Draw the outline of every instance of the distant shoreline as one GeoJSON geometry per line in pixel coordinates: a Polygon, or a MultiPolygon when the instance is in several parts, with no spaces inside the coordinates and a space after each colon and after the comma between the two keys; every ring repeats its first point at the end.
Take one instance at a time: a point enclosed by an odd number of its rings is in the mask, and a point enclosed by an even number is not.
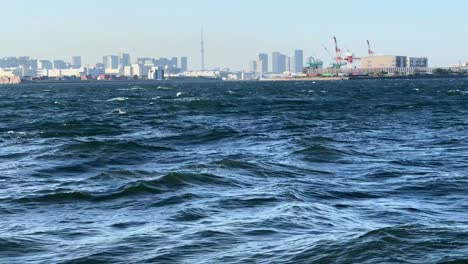
{"type": "Polygon", "coordinates": [[[157,84],[171,82],[179,83],[200,82],[300,82],[323,81],[339,81],[372,80],[416,80],[423,79],[421,80],[440,79],[468,79],[468,75],[425,75],[403,76],[357,76],[335,77],[319,77],[297,78],[259,79],[261,80],[232,80],[210,79],[178,79],[156,80],[104,80],[106,81],[88,80],[45,80],[23,81],[17,84],[0,84],[1,87],[9,86],[13,86],[33,84],[100,84],[123,83],[138,83],[157,84]]]}

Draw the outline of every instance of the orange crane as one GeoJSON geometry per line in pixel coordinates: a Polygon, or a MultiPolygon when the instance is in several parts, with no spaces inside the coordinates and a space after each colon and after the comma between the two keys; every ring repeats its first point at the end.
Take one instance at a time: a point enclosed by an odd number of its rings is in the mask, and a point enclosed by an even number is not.
{"type": "Polygon", "coordinates": [[[338,64],[341,64],[343,61],[342,52],[338,45],[337,38],[335,37],[333,37],[335,45],[336,59],[335,59],[338,64]]]}

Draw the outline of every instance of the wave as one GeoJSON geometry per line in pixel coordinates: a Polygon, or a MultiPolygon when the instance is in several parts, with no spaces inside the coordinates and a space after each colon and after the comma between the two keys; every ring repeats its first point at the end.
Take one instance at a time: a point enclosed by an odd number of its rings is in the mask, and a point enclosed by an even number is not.
{"type": "Polygon", "coordinates": [[[197,208],[186,208],[188,209],[183,209],[182,211],[177,213],[176,215],[171,218],[171,220],[179,222],[192,222],[200,220],[208,217],[210,212],[208,210],[197,208]]]}
{"type": "Polygon", "coordinates": [[[111,123],[96,121],[95,121],[88,118],[84,119],[63,122],[39,122],[31,125],[30,127],[36,131],[37,131],[36,136],[43,138],[62,138],[85,137],[103,135],[111,135],[116,133],[120,128],[119,126],[111,123]]]}
{"type": "Polygon", "coordinates": [[[349,153],[345,151],[339,149],[318,144],[317,144],[310,147],[294,152],[293,155],[300,155],[305,160],[310,162],[327,163],[337,162],[342,159],[346,157],[349,153]]]}
{"type": "Polygon", "coordinates": [[[122,152],[155,152],[170,151],[174,151],[174,149],[166,147],[146,144],[139,143],[139,142],[119,140],[111,140],[103,141],[94,140],[90,141],[85,141],[70,143],[61,147],[61,153],[90,153],[98,151],[107,153],[122,152]]]}
{"type": "Polygon", "coordinates": [[[4,238],[0,237],[0,260],[5,254],[10,257],[17,256],[24,256],[24,254],[28,254],[37,253],[45,251],[44,244],[41,243],[34,239],[22,238],[17,237],[13,238],[4,238]]]}
{"type": "Polygon", "coordinates": [[[238,131],[228,128],[222,129],[213,129],[208,131],[204,131],[197,133],[190,132],[180,135],[166,137],[165,140],[174,141],[179,141],[184,142],[185,145],[189,142],[194,143],[200,142],[199,143],[205,142],[216,141],[235,137],[241,135],[238,131]]]}
{"type": "Polygon", "coordinates": [[[399,226],[382,228],[369,231],[360,236],[343,241],[331,241],[323,240],[315,243],[308,248],[299,253],[289,257],[285,258],[284,263],[362,263],[366,264],[377,263],[464,263],[467,259],[464,252],[463,245],[466,245],[467,234],[453,229],[433,228],[417,225],[410,226],[399,226]]]}
{"type": "Polygon", "coordinates": [[[235,187],[240,186],[235,181],[211,174],[170,173],[154,180],[145,180],[127,184],[115,190],[111,190],[104,192],[97,193],[82,191],[76,191],[63,189],[51,190],[50,194],[18,198],[11,202],[22,203],[58,203],[83,201],[90,202],[103,202],[117,199],[143,195],[155,195],[185,188],[209,186],[214,186],[235,187]]]}

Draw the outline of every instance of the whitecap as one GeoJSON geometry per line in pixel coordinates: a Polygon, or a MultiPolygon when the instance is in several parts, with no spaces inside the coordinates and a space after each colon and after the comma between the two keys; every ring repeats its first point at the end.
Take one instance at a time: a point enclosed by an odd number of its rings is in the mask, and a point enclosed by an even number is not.
{"type": "Polygon", "coordinates": [[[118,97],[114,98],[107,100],[108,102],[119,101],[125,101],[129,99],[128,97],[118,97]]]}
{"type": "Polygon", "coordinates": [[[116,112],[120,115],[127,115],[128,113],[127,112],[120,109],[117,109],[116,112]]]}
{"type": "Polygon", "coordinates": [[[131,90],[146,90],[143,88],[138,86],[134,86],[129,89],[131,90]]]}
{"type": "Polygon", "coordinates": [[[174,88],[162,86],[157,86],[156,90],[157,89],[162,90],[171,90],[174,88]]]}

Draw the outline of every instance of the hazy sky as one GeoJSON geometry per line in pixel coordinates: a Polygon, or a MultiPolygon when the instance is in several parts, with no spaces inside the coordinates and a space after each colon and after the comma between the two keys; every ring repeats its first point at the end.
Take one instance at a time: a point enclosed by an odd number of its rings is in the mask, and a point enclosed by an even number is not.
{"type": "Polygon", "coordinates": [[[323,43],[333,51],[332,37],[337,36],[343,49],[349,49],[362,56],[367,54],[366,40],[370,39],[376,52],[382,54],[428,56],[432,66],[449,65],[468,60],[468,0],[462,0],[265,0],[107,0],[0,0],[2,31],[0,41],[0,57],[28,55],[38,58],[64,59],[68,61],[72,55],[83,55],[83,63],[94,63],[101,60],[102,55],[129,52],[133,59],[139,56],[160,57],[189,56],[189,69],[200,68],[200,27],[205,29],[207,67],[231,67],[235,69],[248,69],[248,63],[260,52],[280,51],[291,55],[296,48],[304,49],[306,56],[313,55],[326,60],[330,59],[322,47],[323,43]]]}

